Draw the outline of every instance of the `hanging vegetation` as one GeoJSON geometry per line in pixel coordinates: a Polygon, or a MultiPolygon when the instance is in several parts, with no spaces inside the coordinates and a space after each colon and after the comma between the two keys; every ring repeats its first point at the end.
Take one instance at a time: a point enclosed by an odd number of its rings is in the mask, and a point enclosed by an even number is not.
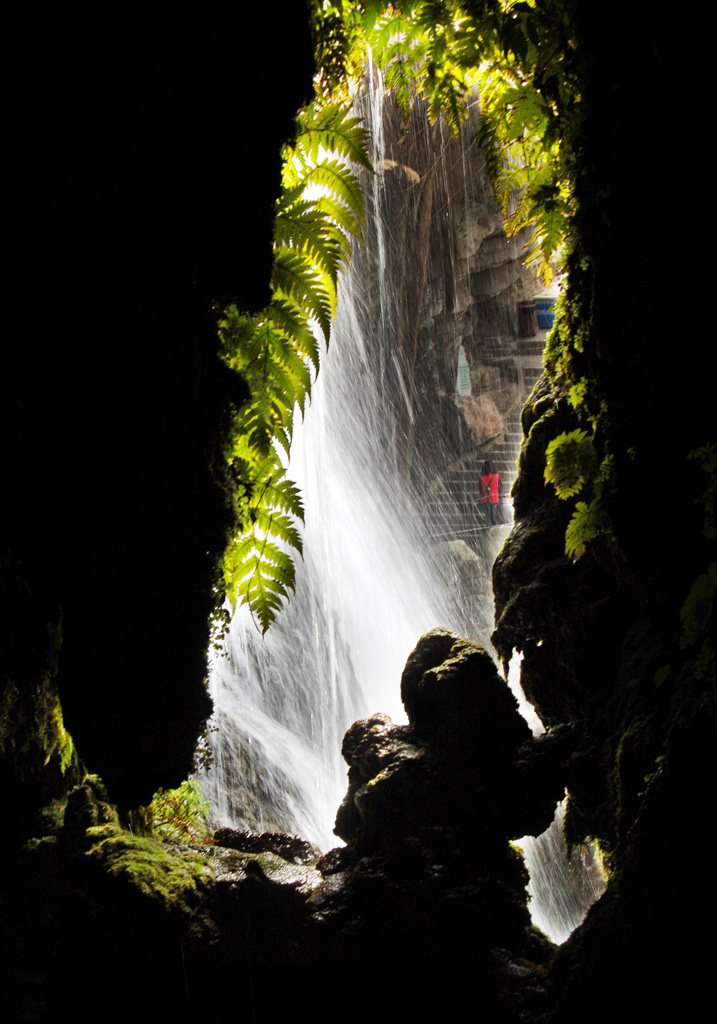
{"type": "Polygon", "coordinates": [[[530,227],[526,256],[546,285],[552,280],[554,260],[562,244],[571,203],[570,172],[563,142],[565,121],[574,117],[579,101],[577,76],[571,65],[571,6],[559,0],[522,0],[405,0],[389,5],[371,0],[326,0],[315,4],[314,16],[321,87],[327,94],[343,87],[347,79],[361,76],[369,49],[407,122],[416,95],[426,99],[429,119],[434,122],[441,114],[456,135],[465,119],[470,88],[478,86],[481,103],[481,125],[479,138],[509,235],[530,227]]]}
{"type": "Polygon", "coordinates": [[[220,352],[226,363],[244,377],[251,395],[235,418],[227,457],[234,470],[237,532],[224,557],[223,583],[231,604],[246,603],[265,632],[285,597],[294,587],[294,565],[289,549],[301,552],[301,538],[296,521],[304,519],[300,491],[286,475],[296,407],[303,413],[311,389],[312,373],[319,370],[319,333],[328,345],[340,268],[350,255],[350,238],[361,236],[363,217],[362,196],[350,163],[370,168],[365,146],[365,132],[345,103],[311,105],[298,116],[296,144],[286,147],[283,156],[282,192],[277,204],[271,303],[253,318],[230,305],[219,320],[220,352]]]}

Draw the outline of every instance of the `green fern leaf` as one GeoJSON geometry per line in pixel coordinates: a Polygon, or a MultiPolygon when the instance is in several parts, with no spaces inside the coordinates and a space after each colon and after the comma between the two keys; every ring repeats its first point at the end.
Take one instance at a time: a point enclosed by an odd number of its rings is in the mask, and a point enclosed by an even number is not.
{"type": "Polygon", "coordinates": [[[316,319],[326,340],[329,336],[333,307],[332,296],[309,260],[303,254],[287,249],[279,249],[276,253],[272,281],[272,285],[279,296],[291,299],[316,319]]]}
{"type": "Polygon", "coordinates": [[[577,561],[585,552],[587,544],[598,536],[607,532],[607,517],[601,503],[598,499],[594,499],[589,503],[578,501],[566,530],[565,545],[565,552],[573,561],[577,561]]]}
{"type": "Polygon", "coordinates": [[[335,153],[372,171],[372,167],[367,152],[367,144],[368,134],[360,119],[350,115],[349,108],[336,103],[317,108],[312,104],[296,118],[299,131],[296,148],[297,153],[305,160],[316,160],[321,148],[335,153]]]}
{"type": "Polygon", "coordinates": [[[307,170],[305,177],[307,186],[318,185],[330,191],[335,201],[342,201],[353,213],[358,223],[363,224],[363,201],[362,196],[356,185],[356,180],[350,168],[336,160],[324,160],[307,170]]]}
{"type": "Polygon", "coordinates": [[[414,78],[407,57],[402,53],[390,62],[386,68],[384,75],[385,86],[392,91],[394,100],[403,117],[404,127],[408,128],[414,97],[414,78]]]}
{"type": "Polygon", "coordinates": [[[437,121],[442,112],[453,135],[458,135],[460,129],[466,118],[466,87],[464,82],[453,73],[448,72],[435,80],[431,85],[429,93],[429,119],[433,122],[437,121]]]}
{"type": "Polygon", "coordinates": [[[266,535],[276,537],[302,554],[303,550],[303,544],[301,536],[295,524],[289,516],[281,513],[275,509],[271,510],[264,508],[257,511],[255,522],[257,527],[263,531],[266,535]]]}
{"type": "Polygon", "coordinates": [[[251,610],[257,617],[264,633],[272,621],[282,602],[295,588],[295,572],[293,563],[288,555],[269,543],[262,548],[260,557],[250,572],[240,583],[237,588],[237,593],[249,606],[251,610]]]}
{"type": "Polygon", "coordinates": [[[304,510],[299,490],[287,477],[279,454],[289,455],[296,405],[303,412],[311,387],[310,362],[318,373],[320,352],[310,322],[315,320],[328,343],[339,272],[351,252],[351,236],[361,238],[363,215],[361,190],[346,160],[371,170],[366,148],[367,133],[359,120],[350,116],[345,106],[336,103],[308,109],[299,116],[296,146],[285,148],[282,193],[277,205],[271,303],[261,315],[251,319],[230,306],[219,322],[222,355],[228,365],[244,375],[251,397],[235,417],[235,435],[228,454],[242,482],[234,504],[245,531],[227,550],[224,561],[225,588],[230,600],[246,602],[265,630],[295,583],[292,558],[276,542],[301,553],[301,537],[292,517],[303,520],[304,510]],[[319,196],[309,197],[306,190],[319,188],[319,196]]]}
{"type": "MultiPolygon", "coordinates": [[[[277,246],[287,246],[300,252],[310,260],[335,287],[342,262],[346,255],[347,239],[343,245],[337,237],[332,237],[324,228],[324,218],[317,214],[313,217],[306,216],[295,217],[291,210],[288,214],[278,216],[276,220],[275,237],[277,246]]],[[[345,240],[342,232],[337,233],[345,240]]]]}
{"type": "Polygon", "coordinates": [[[304,508],[300,490],[289,479],[275,479],[268,483],[265,490],[267,501],[274,507],[291,514],[303,522],[304,518],[304,508]]]}
{"type": "Polygon", "coordinates": [[[282,298],[275,296],[267,310],[267,314],[277,329],[285,333],[292,341],[299,356],[304,359],[309,358],[317,374],[319,370],[319,348],[318,343],[313,333],[306,323],[306,317],[300,306],[288,298],[282,298]]]}
{"type": "Polygon", "coordinates": [[[554,485],[558,497],[562,499],[570,498],[579,492],[586,482],[593,478],[598,468],[598,460],[591,440],[586,431],[580,429],[560,434],[549,443],[546,449],[546,467],[544,473],[545,481],[554,485]]]}
{"type": "Polygon", "coordinates": [[[347,207],[342,204],[335,201],[326,196],[319,196],[316,201],[316,207],[326,214],[327,217],[350,236],[352,236],[360,240],[363,234],[362,227],[363,218],[357,219],[347,207]]]}
{"type": "MultiPolygon", "coordinates": [[[[265,539],[256,543],[258,560],[257,565],[262,571],[280,579],[286,574],[285,565],[287,561],[291,564],[289,559],[287,553],[266,537],[265,539]]],[[[293,576],[293,564],[290,570],[293,576]]]]}

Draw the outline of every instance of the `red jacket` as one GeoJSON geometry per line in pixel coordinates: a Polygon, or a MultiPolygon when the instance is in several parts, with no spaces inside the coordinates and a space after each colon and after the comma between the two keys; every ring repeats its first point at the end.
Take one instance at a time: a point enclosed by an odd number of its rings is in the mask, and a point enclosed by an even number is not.
{"type": "Polygon", "coordinates": [[[480,502],[485,503],[489,500],[494,504],[499,502],[499,495],[500,475],[497,473],[480,476],[480,502]]]}

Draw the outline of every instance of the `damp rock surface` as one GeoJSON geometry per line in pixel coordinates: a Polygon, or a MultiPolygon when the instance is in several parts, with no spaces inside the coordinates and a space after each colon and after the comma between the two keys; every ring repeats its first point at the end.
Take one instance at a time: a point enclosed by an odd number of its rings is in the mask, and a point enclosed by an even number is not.
{"type": "Polygon", "coordinates": [[[408,659],[400,685],[409,725],[396,725],[382,713],[354,723],[346,733],[342,750],[349,767],[349,788],[337,815],[335,832],[348,844],[326,855],[319,864],[325,878],[309,898],[311,945],[330,962],[360,962],[369,955],[390,954],[414,979],[422,972],[454,972],[457,986],[477,985],[480,1005],[497,1013],[501,999],[538,1000],[540,971],[534,966],[550,956],[551,944],[531,926],[526,894],[527,874],[520,854],[508,841],[529,831],[543,831],[552,818],[556,798],[562,796],[562,763],[571,749],[570,735],[534,741],[505,682],[501,679],[488,652],[445,628],[425,633],[408,659]]]}
{"type": "Polygon", "coordinates": [[[298,836],[277,832],[254,833],[248,830],[241,830],[225,827],[214,831],[214,842],[221,846],[249,853],[260,852],[271,852],[289,862],[297,864],[314,864],[322,854],[317,847],[298,836]]]}

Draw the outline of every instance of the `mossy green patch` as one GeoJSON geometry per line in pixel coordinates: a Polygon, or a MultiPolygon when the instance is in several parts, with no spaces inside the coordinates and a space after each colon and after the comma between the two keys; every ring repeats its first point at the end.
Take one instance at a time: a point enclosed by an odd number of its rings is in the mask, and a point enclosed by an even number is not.
{"type": "Polygon", "coordinates": [[[12,764],[20,778],[37,775],[50,765],[57,767],[62,775],[66,774],[71,764],[77,766],[78,760],[72,738],[65,728],[59,697],[52,678],[44,678],[36,686],[20,688],[13,680],[8,680],[0,700],[0,756],[12,764]]]}
{"type": "Polygon", "coordinates": [[[206,859],[194,851],[162,843],[151,838],[134,836],[112,823],[89,828],[86,833],[92,844],[85,856],[99,865],[105,873],[126,883],[139,894],[159,901],[167,908],[190,909],[195,903],[199,891],[214,875],[206,859]]]}
{"type": "Polygon", "coordinates": [[[700,639],[714,620],[714,601],[717,590],[717,562],[709,565],[706,573],[699,576],[693,585],[682,607],[680,615],[683,630],[680,644],[684,647],[695,645],[700,639]]]}

